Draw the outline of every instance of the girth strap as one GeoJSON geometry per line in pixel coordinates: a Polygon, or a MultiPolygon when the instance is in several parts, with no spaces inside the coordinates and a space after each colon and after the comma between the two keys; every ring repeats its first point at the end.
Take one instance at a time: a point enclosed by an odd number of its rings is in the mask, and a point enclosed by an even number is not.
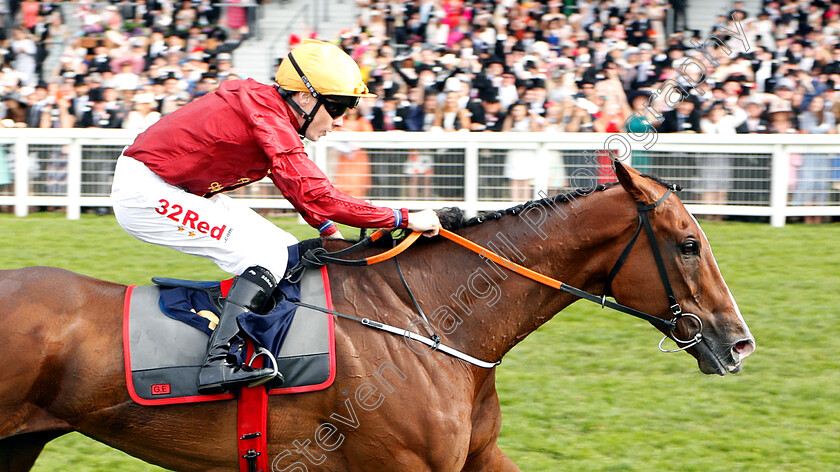
{"type": "MultiPolygon", "coordinates": [[[[243,387],[239,393],[237,403],[237,447],[241,472],[266,472],[270,471],[267,444],[267,415],[268,393],[264,385],[254,387],[243,387]]],[[[249,341],[249,352],[253,349],[249,341]]]]}

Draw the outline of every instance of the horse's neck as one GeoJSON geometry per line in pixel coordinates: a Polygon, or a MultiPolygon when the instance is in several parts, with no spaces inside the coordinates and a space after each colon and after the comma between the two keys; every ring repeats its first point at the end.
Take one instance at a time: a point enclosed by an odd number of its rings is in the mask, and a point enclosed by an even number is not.
{"type": "MultiPolygon", "coordinates": [[[[509,215],[495,222],[487,222],[460,232],[465,236],[517,263],[576,287],[600,293],[600,285],[620,250],[614,240],[627,231],[628,224],[633,221],[629,202],[621,199],[621,189],[613,189],[582,198],[571,204],[561,204],[555,209],[547,208],[548,216],[541,226],[535,225],[536,214],[509,215]]],[[[453,345],[485,360],[496,361],[526,336],[574,301],[574,297],[528,279],[460,247],[446,248],[448,274],[455,281],[449,297],[440,301],[436,325],[451,329],[454,322],[440,324],[441,318],[446,315],[464,320],[446,336],[453,345]]],[[[447,296],[448,290],[438,290],[439,294],[447,296]]]]}

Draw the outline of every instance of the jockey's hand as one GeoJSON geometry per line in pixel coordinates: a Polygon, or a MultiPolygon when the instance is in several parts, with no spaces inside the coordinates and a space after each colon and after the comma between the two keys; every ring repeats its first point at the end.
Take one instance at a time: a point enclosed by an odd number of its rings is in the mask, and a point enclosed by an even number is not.
{"type": "Polygon", "coordinates": [[[325,239],[344,239],[340,231],[336,230],[335,232],[326,236],[325,235],[325,239]]]}
{"type": "Polygon", "coordinates": [[[437,214],[431,209],[427,209],[420,212],[410,213],[409,212],[407,228],[412,231],[422,232],[424,236],[429,237],[436,236],[439,232],[441,225],[437,214]]]}

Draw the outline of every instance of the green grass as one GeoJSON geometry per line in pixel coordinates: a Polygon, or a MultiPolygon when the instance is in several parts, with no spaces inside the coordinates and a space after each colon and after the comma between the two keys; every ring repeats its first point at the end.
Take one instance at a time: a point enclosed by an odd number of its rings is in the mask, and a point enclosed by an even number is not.
{"type": "MultiPolygon", "coordinates": [[[[840,417],[840,374],[838,306],[840,291],[840,225],[809,226],[792,225],[779,229],[762,224],[719,223],[705,222],[704,226],[721,268],[757,340],[758,348],[739,375],[723,377],[701,375],[693,358],[685,354],[662,354],[655,348],[659,338],[651,327],[630,317],[579,302],[558,315],[508,354],[498,372],[498,386],[503,412],[501,446],[523,471],[785,471],[835,471],[840,463],[840,417]]],[[[59,215],[35,215],[23,220],[1,215],[0,230],[4,243],[0,251],[0,268],[50,264],[121,283],[144,283],[153,275],[206,279],[225,277],[212,263],[136,241],[122,232],[112,218],[84,216],[81,221],[67,221],[59,215]]],[[[38,471],[161,471],[75,433],[51,442],[34,468],[38,471]]],[[[277,221],[301,238],[314,236],[315,232],[288,218],[277,221]]]]}

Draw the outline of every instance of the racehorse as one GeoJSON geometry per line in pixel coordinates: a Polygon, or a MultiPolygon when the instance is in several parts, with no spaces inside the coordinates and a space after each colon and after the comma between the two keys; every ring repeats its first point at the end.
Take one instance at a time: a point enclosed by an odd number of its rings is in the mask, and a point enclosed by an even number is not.
{"type": "MultiPolygon", "coordinates": [[[[235,401],[149,407],[139,406],[128,397],[124,372],[121,321],[126,286],[98,280],[56,268],[34,267],[0,272],[0,329],[3,359],[0,374],[0,471],[29,471],[46,442],[74,430],[151,463],[177,471],[224,471],[237,470],[235,401]]],[[[535,271],[591,293],[600,294],[606,282],[616,302],[664,320],[676,320],[668,291],[688,315],[665,332],[696,358],[701,372],[722,374],[740,371],[743,359],[755,350],[755,342],[719,271],[705,235],[677,197],[660,182],[616,162],[615,170],[619,183],[577,198],[547,199],[516,207],[486,220],[475,218],[455,233],[490,248],[506,248],[509,258],[535,271]],[[642,207],[647,208],[652,232],[640,231],[642,207]]],[[[269,397],[269,453],[276,470],[372,471],[515,471],[520,469],[496,446],[502,420],[495,385],[495,368],[482,368],[439,352],[420,351],[410,340],[340,319],[336,321],[338,372],[334,385],[320,392],[269,397]]],[[[530,280],[442,238],[423,239],[398,257],[406,281],[431,319],[431,327],[412,324],[418,316],[394,264],[382,263],[366,267],[330,267],[334,310],[402,326],[435,330],[443,343],[491,363],[579,297],[530,280]]],[[[335,250],[350,243],[335,241],[326,246],[335,250]]]]}

